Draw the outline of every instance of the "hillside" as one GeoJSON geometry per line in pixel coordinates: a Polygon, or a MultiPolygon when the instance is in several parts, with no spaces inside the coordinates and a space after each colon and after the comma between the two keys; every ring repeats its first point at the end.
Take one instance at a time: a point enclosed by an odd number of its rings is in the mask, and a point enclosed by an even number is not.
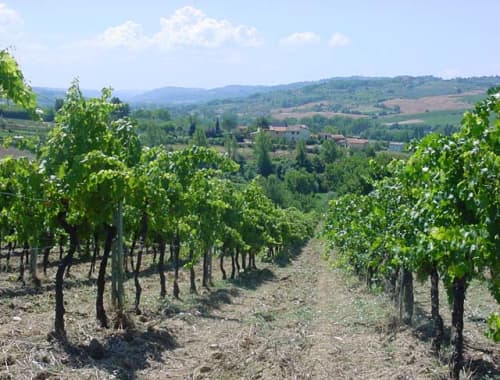
{"type": "Polygon", "coordinates": [[[173,87],[164,87],[139,94],[127,100],[131,103],[138,105],[142,104],[147,105],[185,104],[206,102],[211,100],[242,97],[257,93],[267,92],[271,88],[263,86],[242,86],[235,85],[211,89],[193,88],[173,87]]]}
{"type": "Polygon", "coordinates": [[[184,110],[194,111],[207,115],[233,112],[243,116],[267,115],[278,119],[300,118],[321,115],[327,117],[341,116],[354,118],[371,117],[392,117],[396,115],[398,119],[392,119],[391,122],[403,121],[409,119],[407,115],[469,109],[490,87],[500,84],[500,77],[461,78],[446,80],[430,76],[418,77],[403,76],[391,78],[367,78],[361,77],[335,78],[268,92],[255,94],[242,99],[218,100],[195,106],[186,106],[184,110]]]}
{"type": "MultiPolygon", "coordinates": [[[[32,87],[36,95],[39,106],[44,107],[53,107],[55,103],[56,99],[63,99],[66,93],[66,89],[60,88],[36,87],[32,87]]],[[[114,90],[113,95],[127,100],[143,92],[136,90],[114,90]]],[[[101,93],[100,90],[92,89],[82,89],[83,94],[87,97],[99,97],[101,93]]]]}
{"type": "MultiPolygon", "coordinates": [[[[500,84],[500,77],[459,78],[447,80],[430,76],[415,77],[400,76],[392,78],[372,77],[340,77],[311,82],[301,82],[272,86],[249,86],[233,85],[209,89],[176,87],[164,87],[142,92],[137,91],[115,90],[114,94],[133,105],[166,106],[185,105],[188,109],[195,105],[203,109],[218,109],[235,108],[240,112],[269,112],[274,113],[295,112],[294,107],[300,107],[300,111],[327,112],[369,115],[382,112],[390,113],[396,104],[395,99],[418,99],[423,97],[444,96],[454,96],[468,104],[473,102],[490,87],[500,84]]],[[[52,105],[56,98],[64,97],[65,89],[34,87],[40,105],[52,105]]],[[[99,90],[83,90],[86,96],[99,96],[99,90]]],[[[440,109],[448,109],[446,105],[440,109]]]]}
{"type": "MultiPolygon", "coordinates": [[[[361,135],[366,138],[374,139],[408,141],[433,131],[448,133],[458,126],[465,110],[472,108],[475,102],[482,98],[488,89],[500,84],[500,77],[459,78],[447,80],[430,76],[413,77],[401,76],[392,78],[368,77],[332,78],[314,82],[303,82],[274,86],[229,86],[211,89],[172,87],[166,87],[139,93],[135,91],[115,91],[114,95],[127,102],[134,108],[167,108],[174,119],[195,113],[202,120],[212,120],[225,114],[234,116],[240,124],[251,124],[259,117],[291,122],[302,122],[308,124],[314,132],[320,131],[327,125],[334,125],[347,134],[361,135]],[[370,133],[364,131],[371,129],[370,133]]],[[[64,97],[63,89],[35,88],[40,105],[47,107],[53,106],[56,98],[64,97]]],[[[86,96],[98,96],[99,92],[95,90],[82,90],[86,96]]]]}

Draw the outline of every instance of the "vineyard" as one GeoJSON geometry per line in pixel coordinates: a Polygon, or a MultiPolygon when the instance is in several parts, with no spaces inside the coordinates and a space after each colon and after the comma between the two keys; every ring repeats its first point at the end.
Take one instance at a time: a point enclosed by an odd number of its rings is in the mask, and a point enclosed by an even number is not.
{"type": "MultiPolygon", "coordinates": [[[[267,197],[257,178],[245,182],[237,175],[238,165],[229,156],[196,144],[169,152],[164,146],[143,146],[133,119],[119,116],[110,90],[104,89],[100,98],[85,99],[76,80],[70,88],[45,140],[36,144],[28,139],[6,139],[5,143],[35,152],[27,157],[8,156],[0,161],[0,302],[6,328],[2,333],[2,378],[138,378],[231,378],[235,374],[242,378],[329,378],[337,372],[346,378],[408,376],[428,377],[432,360],[449,364],[449,374],[439,370],[432,376],[459,379],[466,366],[466,295],[469,288],[489,301],[486,334],[490,340],[483,353],[490,356],[481,375],[499,375],[498,350],[492,341],[500,341],[500,316],[491,305],[500,302],[500,192],[500,89],[491,89],[487,98],[464,116],[461,130],[452,136],[429,135],[413,147],[408,161],[393,160],[387,167],[372,161],[375,177],[362,194],[346,194],[331,201],[323,221],[317,213],[280,207],[267,197]],[[378,345],[371,322],[375,321],[380,334],[397,332],[423,318],[414,301],[428,279],[432,330],[429,348],[407,337],[419,349],[426,371],[397,356],[397,368],[381,366],[355,372],[348,357],[363,349],[363,335],[376,349],[370,353],[375,361],[387,347],[378,345]],[[443,286],[451,305],[451,352],[448,358],[447,320],[440,302],[443,286]],[[391,329],[381,328],[388,309],[398,311],[391,318],[391,329]],[[369,287],[365,293],[353,284],[353,274],[369,287]],[[336,359],[324,353],[336,352],[334,340],[343,344],[336,359]],[[351,273],[351,277],[330,269],[327,263],[351,273]],[[369,323],[359,322],[368,311],[369,323]],[[320,338],[327,331],[333,341],[320,338]],[[371,302],[382,305],[369,310],[371,302]],[[352,307],[359,316],[348,314],[352,307]]],[[[37,119],[34,96],[13,59],[4,51],[0,51],[0,95],[16,102],[37,119]]]]}
{"type": "MultiPolygon", "coordinates": [[[[327,235],[340,252],[340,263],[365,279],[368,286],[379,286],[385,289],[400,306],[402,320],[411,325],[413,310],[413,272],[421,278],[431,278],[431,313],[434,325],[432,348],[438,356],[443,340],[443,324],[439,306],[439,281],[443,281],[452,304],[452,343],[454,347],[450,362],[452,379],[458,379],[463,365],[464,329],[464,304],[467,288],[473,278],[478,278],[488,286],[496,300],[500,303],[500,239],[499,235],[500,177],[499,163],[500,141],[500,89],[491,89],[487,99],[478,104],[474,110],[465,114],[461,131],[451,137],[432,135],[425,137],[414,149],[413,156],[406,162],[393,162],[388,169],[389,175],[375,183],[373,191],[363,196],[348,195],[333,202],[328,217],[327,235]]],[[[490,316],[488,321],[490,328],[488,335],[495,340],[500,340],[500,317],[497,313],[490,316]]]]}

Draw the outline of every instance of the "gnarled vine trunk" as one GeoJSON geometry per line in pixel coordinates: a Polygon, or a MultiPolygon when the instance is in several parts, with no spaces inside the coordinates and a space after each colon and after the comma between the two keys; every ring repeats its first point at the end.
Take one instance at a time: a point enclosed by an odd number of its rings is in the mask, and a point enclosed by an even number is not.
{"type": "Polygon", "coordinates": [[[166,244],[162,237],[160,237],[156,240],[158,241],[159,257],[158,266],[158,270],[160,278],[160,297],[163,298],[166,296],[166,279],[164,271],[164,264],[165,256],[166,244]]]}
{"type": "Polygon", "coordinates": [[[399,287],[400,295],[399,293],[400,301],[400,319],[406,324],[411,325],[412,321],[414,305],[413,286],[413,277],[412,272],[407,269],[403,267],[400,270],[400,289],[399,287]]]}
{"type": "Polygon", "coordinates": [[[241,252],[242,269],[244,272],[246,269],[246,258],[247,256],[245,252],[241,252]]]}
{"type": "Polygon", "coordinates": [[[235,277],[236,268],[235,261],[235,256],[234,251],[235,250],[231,249],[231,270],[230,279],[234,279],[235,277]]]}
{"type": "Polygon", "coordinates": [[[65,339],[66,335],[64,317],[65,312],[64,305],[64,296],[63,291],[64,277],[66,269],[71,262],[78,245],[77,227],[67,223],[65,212],[60,212],[57,217],[59,223],[64,230],[68,233],[70,242],[68,251],[65,257],[60,262],[56,273],[55,292],[55,309],[54,332],[56,337],[65,339]]]}
{"type": "Polygon", "coordinates": [[[92,274],[95,270],[96,259],[97,259],[99,252],[99,235],[97,231],[95,231],[93,236],[94,240],[94,247],[89,271],[88,276],[89,280],[91,278],[92,274]]]}
{"type": "Polygon", "coordinates": [[[436,268],[433,267],[430,274],[431,290],[430,288],[431,296],[431,316],[433,320],[434,330],[434,336],[432,342],[432,350],[435,355],[438,355],[440,350],[443,338],[443,321],[440,315],[439,310],[439,276],[436,268]]]}
{"type": "Polygon", "coordinates": [[[147,232],[148,220],[146,212],[143,212],[141,223],[140,244],[140,248],[138,252],[137,257],[136,265],[137,266],[133,267],[134,271],[135,298],[135,313],[138,315],[142,314],[139,306],[140,304],[140,300],[142,292],[142,288],[139,281],[139,275],[142,262],[142,257],[144,249],[145,249],[147,232]]]}
{"type": "Polygon", "coordinates": [[[255,252],[250,252],[249,257],[249,267],[254,270],[257,270],[255,259],[255,252]]]}
{"type": "Polygon", "coordinates": [[[222,279],[225,280],[227,279],[226,272],[224,268],[224,261],[225,249],[224,247],[220,253],[220,268],[222,275],[222,279]]]}
{"type": "Polygon", "coordinates": [[[239,260],[240,252],[238,247],[236,250],[235,263],[238,275],[240,272],[240,267],[239,260]]]}
{"type": "Polygon", "coordinates": [[[215,255],[215,250],[216,249],[212,248],[208,250],[208,281],[209,285],[213,287],[214,286],[212,274],[212,268],[213,268],[212,264],[212,260],[214,253],[215,255]]]}
{"type": "MultiPolygon", "coordinates": [[[[30,254],[30,270],[31,278],[33,285],[37,288],[41,287],[41,282],[38,276],[38,247],[31,247],[30,254]]],[[[25,249],[29,250],[29,247],[26,243],[25,249]]]]}
{"type": "Polygon", "coordinates": [[[106,237],[103,254],[100,265],[99,270],[97,282],[96,310],[96,318],[101,323],[101,327],[108,328],[108,321],[105,310],[104,305],[104,298],[105,282],[106,270],[107,264],[112,247],[113,240],[117,233],[116,227],[112,226],[105,226],[106,237]]]}
{"type": "Polygon", "coordinates": [[[206,288],[208,288],[209,282],[209,273],[208,275],[209,267],[208,256],[209,254],[207,249],[206,248],[203,252],[203,261],[202,280],[202,286],[206,288]]]}
{"type": "Polygon", "coordinates": [[[27,247],[24,247],[21,253],[20,258],[19,271],[19,275],[17,279],[17,282],[21,282],[24,286],[25,284],[24,278],[25,266],[26,248],[27,247]]]}
{"type": "Polygon", "coordinates": [[[48,232],[49,233],[46,233],[43,240],[44,244],[43,255],[43,270],[45,277],[47,274],[47,268],[49,264],[49,255],[54,243],[54,236],[52,233],[48,232]]]}
{"type": "Polygon", "coordinates": [[[180,245],[180,239],[178,231],[174,234],[173,242],[172,242],[174,265],[174,275],[173,290],[173,294],[176,299],[179,299],[180,294],[180,290],[178,282],[179,278],[179,267],[180,245]]]}
{"type": "Polygon", "coordinates": [[[194,262],[194,252],[192,248],[191,247],[189,251],[190,271],[190,293],[197,293],[195,277],[194,262]]]}
{"type": "Polygon", "coordinates": [[[127,254],[129,261],[126,256],[124,259],[126,272],[128,273],[130,272],[129,267],[129,262],[130,260],[130,268],[131,268],[133,272],[135,267],[133,257],[138,238],[138,234],[136,233],[135,232],[131,245],[130,249],[128,252],[128,256],[127,254]]]}
{"type": "Polygon", "coordinates": [[[454,380],[459,380],[459,375],[463,365],[463,327],[464,305],[466,286],[466,282],[465,278],[456,278],[453,283],[452,293],[453,297],[452,324],[452,337],[451,341],[453,345],[453,350],[450,363],[450,378],[454,380]]]}

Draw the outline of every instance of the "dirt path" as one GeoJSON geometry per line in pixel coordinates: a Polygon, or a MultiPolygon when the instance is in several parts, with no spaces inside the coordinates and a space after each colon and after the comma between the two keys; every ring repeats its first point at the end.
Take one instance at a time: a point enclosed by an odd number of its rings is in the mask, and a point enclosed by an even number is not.
{"type": "MultiPolygon", "coordinates": [[[[366,293],[361,285],[338,272],[333,272],[326,261],[319,259],[323,248],[320,240],[312,240],[291,265],[264,272],[262,278],[256,280],[256,289],[232,289],[232,296],[221,290],[215,290],[213,300],[228,295],[221,304],[211,309],[200,318],[192,313],[176,315],[169,323],[178,337],[185,337],[178,342],[179,348],[165,354],[163,368],[170,368],[165,372],[169,378],[188,379],[361,379],[399,379],[430,378],[433,366],[432,360],[425,355],[426,346],[407,331],[401,331],[397,334],[388,334],[387,323],[388,305],[386,299],[366,293]]],[[[147,378],[156,375],[159,368],[151,368],[142,374],[147,378]]]]}

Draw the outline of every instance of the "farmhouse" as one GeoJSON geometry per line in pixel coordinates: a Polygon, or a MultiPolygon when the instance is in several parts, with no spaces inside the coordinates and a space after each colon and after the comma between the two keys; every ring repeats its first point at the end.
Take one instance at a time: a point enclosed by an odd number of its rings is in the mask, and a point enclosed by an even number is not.
{"type": "Polygon", "coordinates": [[[391,142],[393,141],[389,142],[388,150],[391,151],[400,152],[404,151],[405,148],[404,143],[400,142],[391,142]]]}
{"type": "Polygon", "coordinates": [[[271,125],[268,129],[265,129],[266,133],[268,133],[271,137],[280,139],[284,139],[288,141],[307,140],[310,138],[310,131],[308,126],[303,124],[297,124],[299,125],[281,126],[275,126],[271,125]]]}
{"type": "Polygon", "coordinates": [[[341,146],[346,147],[347,142],[345,136],[341,134],[321,133],[318,134],[318,139],[321,140],[330,140],[335,141],[337,145],[341,146]]]}
{"type": "Polygon", "coordinates": [[[359,148],[360,149],[367,147],[369,144],[369,140],[365,139],[355,138],[346,138],[346,143],[347,147],[357,149],[359,148]]]}

